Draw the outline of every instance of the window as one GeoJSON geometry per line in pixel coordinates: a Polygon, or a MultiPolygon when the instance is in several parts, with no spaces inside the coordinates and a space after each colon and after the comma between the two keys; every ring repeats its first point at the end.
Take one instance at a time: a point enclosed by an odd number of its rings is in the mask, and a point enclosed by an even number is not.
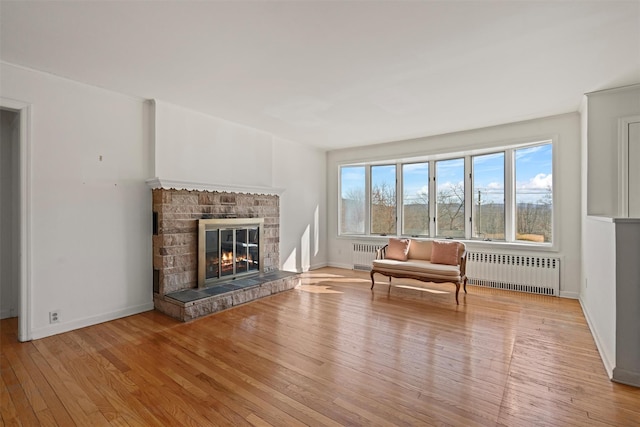
{"type": "Polygon", "coordinates": [[[353,166],[351,167],[342,167],[340,177],[341,189],[340,212],[340,234],[365,234],[365,166],[353,166]]]}
{"type": "Polygon", "coordinates": [[[396,215],[396,165],[371,166],[371,233],[386,235],[390,234],[395,235],[397,222],[396,215]]]}
{"type": "Polygon", "coordinates": [[[553,242],[553,148],[551,140],[465,153],[438,154],[437,158],[415,157],[408,161],[395,161],[384,164],[361,164],[340,166],[340,194],[339,235],[391,235],[467,239],[548,245],[553,242]]]}
{"type": "Polygon", "coordinates": [[[552,149],[551,144],[537,146],[515,150],[515,169],[516,183],[515,190],[516,224],[516,240],[543,243],[551,242],[552,222],[552,149]]]}
{"type": "Polygon", "coordinates": [[[427,162],[418,163],[402,164],[402,187],[403,191],[402,218],[402,234],[413,236],[429,236],[429,163],[427,162]]]}
{"type": "Polygon", "coordinates": [[[473,184],[472,205],[472,238],[486,240],[505,240],[505,164],[505,152],[473,156],[472,161],[473,184]]]}
{"type": "Polygon", "coordinates": [[[457,159],[445,160],[436,162],[436,208],[437,212],[436,231],[436,236],[440,237],[463,238],[465,235],[465,227],[464,206],[465,202],[464,175],[464,158],[457,159]]]}

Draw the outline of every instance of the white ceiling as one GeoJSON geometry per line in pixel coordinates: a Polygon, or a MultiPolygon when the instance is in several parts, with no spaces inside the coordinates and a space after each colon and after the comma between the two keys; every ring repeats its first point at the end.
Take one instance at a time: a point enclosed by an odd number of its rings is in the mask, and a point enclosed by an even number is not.
{"type": "Polygon", "coordinates": [[[256,128],[286,139],[330,149],[390,141],[475,128],[579,110],[583,93],[640,82],[640,2],[587,1],[412,1],[287,1],[170,2],[166,1],[44,2],[0,1],[0,60],[143,98],[155,98],[256,128]]]}

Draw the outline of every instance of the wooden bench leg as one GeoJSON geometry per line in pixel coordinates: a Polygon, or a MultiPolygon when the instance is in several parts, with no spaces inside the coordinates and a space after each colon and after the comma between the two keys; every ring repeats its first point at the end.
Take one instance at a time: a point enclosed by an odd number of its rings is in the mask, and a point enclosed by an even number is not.
{"type": "Polygon", "coordinates": [[[466,287],[467,283],[467,279],[465,276],[464,283],[464,292],[467,293],[466,287]]]}
{"type": "Polygon", "coordinates": [[[456,301],[457,305],[459,305],[458,296],[460,288],[460,283],[455,283],[456,287],[456,301]]]}
{"type": "Polygon", "coordinates": [[[371,286],[371,290],[373,290],[375,282],[374,279],[374,275],[375,271],[373,270],[372,269],[370,273],[372,285],[371,286]]]}

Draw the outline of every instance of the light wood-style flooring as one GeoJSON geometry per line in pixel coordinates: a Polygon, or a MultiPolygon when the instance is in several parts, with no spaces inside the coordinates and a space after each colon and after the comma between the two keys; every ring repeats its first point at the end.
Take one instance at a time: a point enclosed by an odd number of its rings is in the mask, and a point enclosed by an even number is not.
{"type": "Polygon", "coordinates": [[[326,426],[396,425],[417,426],[640,426],[640,389],[609,381],[578,302],[574,300],[470,287],[456,307],[452,284],[430,284],[398,279],[393,281],[419,289],[393,288],[389,294],[383,277],[371,292],[368,273],[328,268],[306,273],[301,287],[185,324],[153,311],[26,343],[16,342],[16,319],[0,321],[1,425],[117,426],[326,426]]]}

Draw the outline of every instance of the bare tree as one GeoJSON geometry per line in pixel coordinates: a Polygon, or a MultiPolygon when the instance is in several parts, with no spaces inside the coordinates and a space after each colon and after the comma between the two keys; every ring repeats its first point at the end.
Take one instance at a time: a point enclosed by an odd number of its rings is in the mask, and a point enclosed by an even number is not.
{"type": "Polygon", "coordinates": [[[403,232],[407,234],[416,235],[429,235],[429,205],[428,192],[424,191],[421,191],[411,196],[405,194],[404,198],[403,213],[403,232]]]}
{"type": "Polygon", "coordinates": [[[438,234],[449,235],[453,236],[453,234],[458,235],[461,230],[464,234],[464,188],[462,184],[456,184],[437,191],[437,208],[438,234]],[[448,228],[439,226],[446,223],[448,228]]]}
{"type": "Polygon", "coordinates": [[[545,242],[551,241],[552,223],[552,191],[550,185],[543,196],[535,202],[521,203],[517,203],[517,233],[521,235],[523,240],[537,240],[534,236],[538,236],[545,242]]]}
{"type": "Polygon", "coordinates": [[[386,182],[373,187],[371,194],[371,229],[372,233],[385,234],[396,234],[396,194],[395,187],[391,187],[386,182]]]}

